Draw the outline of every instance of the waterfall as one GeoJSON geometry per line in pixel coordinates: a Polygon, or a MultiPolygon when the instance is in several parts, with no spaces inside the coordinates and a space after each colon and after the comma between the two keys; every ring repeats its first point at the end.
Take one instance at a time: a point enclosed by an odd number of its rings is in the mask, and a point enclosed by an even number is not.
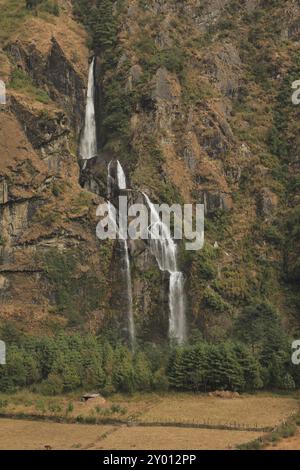
{"type": "Polygon", "coordinates": [[[117,159],[117,180],[119,189],[126,189],[126,177],[122,167],[119,161],[117,159]]]}
{"type": "Polygon", "coordinates": [[[186,337],[186,327],[185,304],[184,279],[183,272],[175,271],[170,273],[169,301],[170,314],[169,323],[169,332],[170,338],[174,338],[180,345],[185,341],[186,337]]]}
{"type": "Polygon", "coordinates": [[[131,272],[129,256],[128,244],[126,238],[125,240],[121,240],[123,241],[124,255],[125,262],[126,280],[127,292],[128,312],[128,321],[129,335],[132,348],[133,349],[134,348],[135,338],[135,333],[133,313],[133,306],[132,291],[131,272]]]}
{"type": "Polygon", "coordinates": [[[97,149],[96,126],[95,118],[94,95],[94,57],[89,67],[88,82],[87,95],[86,99],[85,120],[82,136],[80,141],[79,152],[80,157],[85,160],[91,159],[97,155],[97,149]]]}
{"type": "Polygon", "coordinates": [[[177,268],[176,245],[172,238],[168,228],[160,219],[158,211],[147,195],[143,193],[151,213],[151,222],[148,228],[150,239],[150,248],[155,257],[161,271],[168,271],[170,275],[169,286],[169,307],[170,311],[169,318],[169,337],[175,340],[180,344],[184,342],[186,335],[185,299],[184,290],[184,276],[177,268]]]}
{"type": "Polygon", "coordinates": [[[126,181],[126,177],[123,169],[119,161],[117,159],[116,163],[117,167],[117,171],[116,178],[113,175],[113,161],[110,161],[108,165],[107,178],[107,194],[109,199],[112,195],[115,178],[118,189],[122,190],[127,188],[126,181]]]}
{"type": "MultiPolygon", "coordinates": [[[[89,68],[87,95],[86,100],[85,121],[82,136],[80,143],[79,150],[80,157],[85,160],[83,168],[84,169],[86,165],[86,161],[96,156],[97,152],[96,124],[95,119],[94,92],[95,87],[94,82],[94,65],[95,59],[93,58],[89,68]]],[[[134,345],[135,337],[132,301],[132,288],[128,243],[126,239],[121,238],[118,226],[116,226],[116,230],[119,236],[119,240],[122,245],[124,255],[124,259],[127,291],[128,326],[130,341],[133,349],[134,345]]],[[[126,189],[126,178],[122,167],[119,161],[117,161],[117,185],[119,189],[126,189]]],[[[108,163],[107,180],[107,190],[108,198],[111,197],[114,181],[112,174],[112,162],[108,163]]],[[[109,201],[108,206],[108,215],[113,221],[112,212],[112,205],[109,201]]]]}
{"type": "Polygon", "coordinates": [[[112,193],[113,184],[113,180],[111,172],[111,168],[112,162],[111,160],[108,165],[107,172],[107,194],[108,200],[111,197],[112,193]]]}
{"type": "MultiPolygon", "coordinates": [[[[127,297],[127,305],[128,327],[130,342],[133,350],[135,341],[135,333],[133,313],[132,285],[131,276],[131,271],[129,255],[128,243],[126,238],[123,238],[118,226],[115,227],[119,237],[119,241],[122,245],[124,257],[126,283],[127,297]]],[[[117,161],[117,185],[119,189],[126,189],[126,179],[125,174],[121,165],[119,161],[117,161]]],[[[112,167],[112,161],[108,164],[107,181],[107,187],[108,197],[110,197],[112,193],[113,184],[112,167]]],[[[112,205],[109,201],[108,209],[109,207],[109,217],[114,220],[111,215],[111,211],[112,205]]]]}

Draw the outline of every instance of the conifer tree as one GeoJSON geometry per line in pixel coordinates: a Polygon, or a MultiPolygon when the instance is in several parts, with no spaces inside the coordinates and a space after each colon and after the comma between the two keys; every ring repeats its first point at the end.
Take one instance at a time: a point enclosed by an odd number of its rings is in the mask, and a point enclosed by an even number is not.
{"type": "Polygon", "coordinates": [[[257,357],[253,355],[245,345],[238,343],[234,343],[233,348],[238,361],[243,371],[244,379],[244,389],[248,391],[252,391],[263,387],[263,381],[261,376],[262,370],[257,357]]]}
{"type": "Polygon", "coordinates": [[[149,363],[145,356],[142,352],[138,352],[135,358],[134,367],[134,376],[135,388],[138,390],[146,390],[146,391],[150,389],[152,380],[152,375],[149,363]]]}
{"type": "Polygon", "coordinates": [[[117,389],[121,391],[130,393],[134,391],[135,387],[134,376],[134,370],[132,362],[132,356],[129,350],[122,346],[118,346],[115,351],[115,366],[113,374],[113,383],[117,389]]]}
{"type": "Polygon", "coordinates": [[[179,389],[184,389],[185,377],[185,373],[183,363],[183,356],[184,352],[182,348],[177,348],[172,351],[169,362],[167,372],[169,380],[171,387],[179,389]]]}
{"type": "Polygon", "coordinates": [[[113,4],[112,0],[98,0],[97,3],[96,8],[93,9],[89,22],[92,32],[93,48],[103,51],[114,46],[116,42],[117,35],[117,31],[116,22],[113,15],[113,4]]]}
{"type": "Polygon", "coordinates": [[[103,390],[107,393],[111,393],[116,390],[115,389],[113,383],[113,376],[115,360],[114,352],[112,346],[106,341],[105,340],[103,347],[103,368],[105,375],[105,390],[103,390]]]}

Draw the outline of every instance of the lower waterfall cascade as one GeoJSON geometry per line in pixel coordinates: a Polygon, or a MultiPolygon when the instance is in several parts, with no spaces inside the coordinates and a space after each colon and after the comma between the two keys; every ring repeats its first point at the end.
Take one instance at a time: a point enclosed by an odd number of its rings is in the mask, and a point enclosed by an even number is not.
{"type": "Polygon", "coordinates": [[[169,337],[181,345],[185,341],[186,337],[185,293],[184,292],[184,277],[182,272],[178,271],[177,264],[177,248],[166,225],[160,219],[157,209],[144,192],[143,194],[151,213],[151,223],[148,228],[151,250],[155,257],[161,271],[166,271],[170,273],[169,288],[169,337]]]}
{"type": "MultiPolygon", "coordinates": [[[[117,224],[115,224],[116,233],[118,234],[119,238],[118,240],[121,245],[124,258],[126,285],[127,309],[128,326],[129,338],[132,350],[134,349],[135,339],[135,332],[133,312],[132,284],[131,275],[131,270],[129,253],[128,242],[126,238],[123,238],[120,230],[117,224]]],[[[126,179],[125,174],[121,165],[119,161],[117,161],[117,186],[119,190],[126,189],[126,179]]],[[[108,198],[111,196],[113,183],[113,178],[111,174],[112,168],[112,161],[108,164],[107,175],[107,188],[108,198]]],[[[111,210],[113,206],[111,202],[108,203],[109,211],[109,215],[110,219],[114,221],[114,217],[110,216],[111,210]]]]}

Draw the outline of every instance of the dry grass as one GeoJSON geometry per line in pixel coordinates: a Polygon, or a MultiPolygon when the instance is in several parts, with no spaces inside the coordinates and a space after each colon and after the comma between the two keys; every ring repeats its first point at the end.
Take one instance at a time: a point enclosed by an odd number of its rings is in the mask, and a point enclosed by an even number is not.
{"type": "Polygon", "coordinates": [[[187,450],[217,450],[233,448],[238,445],[259,437],[259,434],[255,432],[231,431],[208,430],[159,427],[122,427],[106,438],[97,449],[118,450],[128,450],[132,449],[139,450],[151,450],[155,449],[160,450],[178,450],[182,449],[187,450]]]}
{"type": "MultiPolygon", "coordinates": [[[[131,417],[145,422],[184,423],[208,423],[213,426],[233,424],[251,427],[262,427],[275,426],[299,409],[297,402],[294,398],[262,395],[247,396],[231,399],[216,398],[205,395],[175,394],[158,395],[154,394],[138,394],[133,396],[115,395],[105,402],[98,399],[85,403],[80,403],[78,395],[55,397],[43,397],[27,392],[21,392],[10,397],[0,394],[0,400],[7,398],[7,403],[0,412],[74,417],[76,416],[101,418],[102,414],[96,408],[110,409],[113,404],[127,410],[125,415],[111,414],[102,416],[127,419],[131,417]],[[65,413],[71,402],[73,406],[69,413],[65,413]]],[[[0,449],[43,449],[47,444],[54,449],[175,449],[213,449],[213,450],[234,448],[238,445],[252,441],[262,436],[262,432],[242,431],[165,426],[143,426],[80,424],[60,424],[52,422],[41,422],[22,420],[0,419],[0,449]]],[[[278,448],[299,448],[300,442],[299,434],[280,443],[278,448]]]]}
{"type": "Polygon", "coordinates": [[[114,428],[110,426],[76,425],[78,424],[61,424],[45,422],[38,422],[22,420],[17,420],[1,419],[0,426],[0,450],[35,450],[44,449],[46,445],[58,450],[67,449],[89,449],[99,445],[101,440],[105,438],[107,434],[113,432],[114,428]]]}
{"type": "Polygon", "coordinates": [[[81,402],[79,395],[48,397],[41,396],[28,392],[20,392],[9,397],[4,394],[0,394],[0,402],[6,402],[5,406],[0,409],[1,413],[20,415],[55,416],[73,418],[80,416],[84,418],[109,419],[120,419],[125,422],[132,419],[146,423],[160,423],[207,424],[211,426],[227,426],[251,428],[273,427],[298,411],[298,404],[295,398],[263,395],[244,395],[239,398],[228,399],[208,396],[209,395],[177,394],[169,393],[165,395],[149,394],[137,394],[132,396],[118,395],[109,398],[103,403],[102,399],[94,399],[87,402],[81,402]]]}
{"type": "Polygon", "coordinates": [[[168,395],[159,403],[144,414],[141,418],[143,422],[173,422],[208,423],[212,425],[219,425],[234,424],[251,427],[263,427],[274,426],[298,410],[298,405],[296,400],[292,398],[263,396],[243,396],[239,398],[229,399],[210,397],[206,395],[197,396],[195,395],[168,395]]]}
{"type": "Polygon", "coordinates": [[[264,450],[300,450],[300,430],[298,427],[296,434],[293,436],[280,440],[280,442],[267,446],[269,447],[264,448],[264,450]]]}
{"type": "MultiPolygon", "coordinates": [[[[10,42],[21,40],[23,44],[29,43],[34,43],[37,48],[43,55],[47,54],[51,46],[51,40],[53,35],[59,43],[67,57],[72,63],[78,73],[86,77],[88,50],[86,45],[87,39],[87,34],[84,28],[72,18],[69,1],[59,0],[60,10],[60,15],[56,16],[39,11],[38,16],[35,16],[31,10],[26,9],[26,4],[25,0],[0,0],[0,48],[10,42]]],[[[2,68],[0,59],[0,70],[2,68]]]]}
{"type": "Polygon", "coordinates": [[[29,13],[26,7],[24,0],[0,0],[0,9],[1,13],[0,18],[0,46],[3,46],[6,42],[14,33],[20,26],[25,20],[29,13]]]}
{"type": "Polygon", "coordinates": [[[68,449],[85,449],[89,450],[104,449],[108,450],[119,449],[129,450],[134,449],[184,449],[188,450],[197,449],[226,449],[233,448],[237,445],[247,442],[259,437],[259,433],[251,432],[227,431],[156,427],[131,427],[123,426],[118,428],[110,426],[68,424],[61,424],[46,422],[39,422],[19,420],[0,419],[0,450],[39,450],[49,446],[53,449],[59,450],[68,449]]]}
{"type": "Polygon", "coordinates": [[[117,394],[105,401],[101,398],[97,398],[84,402],[80,400],[81,396],[77,394],[73,394],[62,396],[48,397],[32,393],[28,391],[22,391],[12,395],[0,394],[0,404],[5,402],[5,406],[0,407],[1,414],[13,415],[58,416],[66,416],[69,418],[75,418],[79,416],[86,418],[88,417],[120,419],[125,421],[132,418],[137,418],[141,416],[159,401],[161,398],[154,394],[140,394],[129,397],[117,394]],[[112,407],[118,407],[120,411],[112,411],[112,407]]]}

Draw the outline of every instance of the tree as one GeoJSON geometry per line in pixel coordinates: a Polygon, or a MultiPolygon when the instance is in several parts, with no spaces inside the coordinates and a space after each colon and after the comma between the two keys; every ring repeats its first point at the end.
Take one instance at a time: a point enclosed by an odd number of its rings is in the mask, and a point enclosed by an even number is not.
{"type": "Polygon", "coordinates": [[[135,388],[138,390],[145,391],[150,389],[152,381],[152,375],[149,362],[146,357],[142,352],[137,352],[134,363],[134,378],[135,388]]]}
{"type": "Polygon", "coordinates": [[[167,373],[170,385],[173,388],[180,389],[184,389],[184,377],[183,356],[184,352],[183,348],[176,348],[171,353],[167,370],[167,373]]]}
{"type": "Polygon", "coordinates": [[[121,345],[115,349],[115,368],[113,374],[113,383],[117,389],[123,392],[131,393],[135,390],[134,374],[134,370],[132,362],[132,356],[130,351],[121,345]]]}
{"type": "Polygon", "coordinates": [[[262,302],[260,303],[251,305],[242,310],[235,323],[234,328],[235,333],[238,339],[250,345],[253,353],[260,351],[263,345],[269,344],[272,349],[280,347],[283,341],[283,333],[278,315],[272,306],[266,302],[262,302]]]}
{"type": "Polygon", "coordinates": [[[24,353],[21,349],[16,346],[10,346],[7,351],[7,361],[5,366],[0,368],[0,390],[4,392],[12,392],[18,388],[25,387],[28,383],[28,371],[24,366],[24,353]]]}
{"type": "Polygon", "coordinates": [[[89,24],[92,31],[92,35],[93,47],[102,51],[106,50],[105,49],[113,47],[116,43],[117,31],[116,22],[113,15],[113,4],[111,0],[98,0],[97,3],[96,8],[94,8],[89,20],[89,24]]]}
{"type": "Polygon", "coordinates": [[[206,389],[207,375],[207,353],[208,347],[203,343],[197,343],[196,345],[190,346],[185,348],[183,352],[182,359],[183,380],[183,387],[188,390],[192,390],[197,391],[206,389]]]}
{"type": "Polygon", "coordinates": [[[153,379],[152,383],[154,390],[163,391],[167,391],[169,387],[169,381],[164,368],[159,368],[161,369],[156,370],[153,375],[153,379]]]}
{"type": "Polygon", "coordinates": [[[61,351],[58,357],[53,365],[52,372],[59,375],[62,379],[64,387],[64,391],[68,392],[77,389],[81,384],[81,376],[80,372],[81,366],[81,359],[79,351],[66,351],[68,352],[61,351]]]}
{"type": "Polygon", "coordinates": [[[238,343],[233,343],[233,349],[235,354],[238,362],[243,370],[244,380],[244,389],[248,391],[252,391],[263,387],[263,381],[261,375],[262,371],[257,357],[253,355],[245,345],[238,343]]]}
{"type": "Polygon", "coordinates": [[[208,354],[208,385],[210,389],[215,390],[219,389],[232,390],[241,390],[244,386],[244,380],[243,371],[230,345],[225,344],[220,346],[211,345],[208,354]]]}
{"type": "Polygon", "coordinates": [[[57,395],[62,393],[64,388],[64,383],[60,375],[59,375],[55,373],[50,373],[48,378],[41,383],[38,388],[38,391],[43,394],[52,396],[53,395],[57,395]]]}
{"type": "Polygon", "coordinates": [[[271,355],[272,356],[268,355],[268,362],[264,364],[264,383],[265,387],[284,389],[290,389],[287,387],[295,388],[295,383],[292,377],[288,372],[290,364],[290,359],[289,354],[285,351],[273,351],[271,355]],[[293,385],[290,384],[293,382],[293,385]]]}

